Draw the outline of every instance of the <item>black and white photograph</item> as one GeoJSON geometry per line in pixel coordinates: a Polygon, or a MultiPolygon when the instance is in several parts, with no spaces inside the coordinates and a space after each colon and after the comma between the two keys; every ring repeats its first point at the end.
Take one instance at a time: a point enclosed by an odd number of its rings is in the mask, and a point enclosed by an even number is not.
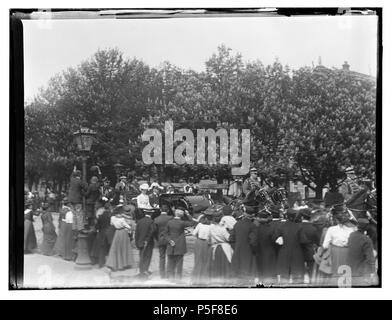
{"type": "Polygon", "coordinates": [[[23,259],[11,260],[24,271],[14,281],[14,289],[99,288],[340,288],[379,288],[381,284],[381,133],[379,129],[381,108],[381,8],[312,9],[276,8],[211,10],[200,9],[61,9],[10,10],[11,19],[18,20],[20,43],[10,53],[23,59],[22,78],[14,76],[14,85],[22,88],[23,106],[20,111],[24,144],[18,147],[23,155],[19,174],[22,185],[15,184],[15,193],[24,195],[14,211],[16,240],[23,259]]]}

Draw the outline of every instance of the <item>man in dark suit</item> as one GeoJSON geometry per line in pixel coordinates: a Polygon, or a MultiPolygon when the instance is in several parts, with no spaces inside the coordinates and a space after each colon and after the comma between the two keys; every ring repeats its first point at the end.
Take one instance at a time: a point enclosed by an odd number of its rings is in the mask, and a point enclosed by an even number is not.
{"type": "Polygon", "coordinates": [[[301,223],[295,222],[297,220],[299,212],[293,209],[287,209],[287,220],[278,227],[274,236],[275,242],[281,245],[278,256],[277,263],[277,272],[280,276],[280,282],[283,284],[288,284],[291,276],[293,283],[303,283],[304,277],[304,257],[302,247],[301,248],[303,238],[302,233],[302,227],[301,223]]]}
{"type": "Polygon", "coordinates": [[[83,200],[83,197],[87,188],[86,184],[82,182],[81,177],[81,173],[79,170],[75,170],[71,175],[69,191],[68,192],[68,200],[72,205],[81,204],[82,204],[83,200]]]}
{"type": "Polygon", "coordinates": [[[256,253],[257,241],[257,228],[252,220],[253,216],[250,214],[245,212],[242,219],[237,222],[234,226],[230,241],[234,243],[234,250],[232,260],[232,266],[233,272],[240,284],[249,284],[256,276],[257,271],[254,253],[256,253]]]}
{"type": "MultiPolygon", "coordinates": [[[[283,213],[280,208],[279,206],[275,205],[270,208],[272,219],[272,220],[270,223],[271,231],[274,236],[275,234],[282,223],[286,222],[285,221],[283,218],[283,213]]],[[[280,249],[280,245],[279,245],[274,242],[275,254],[277,258],[280,249]]]]}
{"type": "Polygon", "coordinates": [[[375,257],[373,249],[373,245],[371,239],[365,234],[369,221],[366,219],[359,218],[358,221],[358,230],[350,234],[348,242],[348,263],[351,268],[352,280],[353,285],[370,285],[374,283],[372,283],[375,272],[375,257]]]}
{"type": "Polygon", "coordinates": [[[152,273],[148,270],[150,265],[151,261],[154,244],[155,225],[150,215],[146,214],[139,220],[136,225],[135,238],[135,244],[139,251],[139,277],[143,278],[147,277],[152,273]]]}
{"type": "Polygon", "coordinates": [[[175,217],[167,223],[164,234],[167,242],[168,265],[167,272],[168,278],[172,280],[175,278],[180,280],[182,276],[183,262],[183,258],[187,250],[186,246],[185,229],[186,228],[196,224],[196,220],[192,219],[189,213],[186,213],[184,209],[175,209],[175,217]],[[188,219],[187,221],[182,220],[185,213],[188,219]]]}
{"type": "Polygon", "coordinates": [[[173,217],[168,215],[169,209],[168,205],[164,204],[161,207],[161,214],[153,220],[156,225],[157,232],[155,233],[158,247],[159,251],[159,267],[161,279],[166,277],[166,257],[167,241],[165,237],[165,230],[168,223],[173,217]]]}
{"type": "Polygon", "coordinates": [[[274,229],[271,224],[272,220],[272,216],[267,211],[263,211],[258,213],[258,217],[259,225],[257,228],[257,244],[256,259],[258,272],[258,276],[260,281],[265,284],[274,284],[276,281],[276,262],[277,254],[275,246],[276,245],[273,239],[274,233],[274,229]]]}
{"type": "Polygon", "coordinates": [[[86,201],[86,215],[90,226],[93,226],[95,221],[95,211],[98,207],[98,202],[101,196],[99,187],[98,178],[95,176],[93,176],[90,181],[90,185],[88,187],[85,195],[86,201]]]}
{"type": "Polygon", "coordinates": [[[310,280],[312,279],[312,275],[314,263],[314,259],[313,257],[316,251],[318,245],[320,241],[318,231],[316,227],[310,222],[311,214],[311,209],[307,208],[303,208],[299,212],[302,218],[302,232],[301,236],[303,237],[301,240],[306,270],[308,274],[310,280]]]}

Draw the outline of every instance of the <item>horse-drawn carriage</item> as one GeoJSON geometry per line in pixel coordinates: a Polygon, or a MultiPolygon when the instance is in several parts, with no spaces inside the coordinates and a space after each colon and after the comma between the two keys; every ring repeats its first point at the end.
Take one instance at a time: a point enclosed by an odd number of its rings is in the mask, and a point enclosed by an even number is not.
{"type": "Polygon", "coordinates": [[[213,204],[212,203],[208,196],[202,195],[195,195],[184,193],[164,193],[159,196],[159,207],[148,209],[137,209],[136,219],[137,220],[145,214],[149,214],[153,219],[159,215],[162,207],[164,205],[168,206],[168,215],[174,215],[174,208],[183,208],[189,212],[193,217],[204,211],[213,204]]]}

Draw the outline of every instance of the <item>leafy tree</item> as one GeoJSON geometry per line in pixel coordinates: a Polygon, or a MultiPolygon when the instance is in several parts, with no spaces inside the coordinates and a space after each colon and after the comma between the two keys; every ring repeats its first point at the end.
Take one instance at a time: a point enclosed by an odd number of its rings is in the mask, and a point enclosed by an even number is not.
{"type": "Polygon", "coordinates": [[[315,69],[307,68],[302,68],[293,73],[293,82],[292,103],[287,110],[287,139],[295,150],[295,161],[301,174],[300,180],[316,191],[316,197],[321,198],[322,188],[329,184],[332,191],[336,191],[338,187],[346,177],[345,170],[352,166],[356,173],[363,176],[369,174],[375,167],[375,126],[376,94],[375,85],[373,81],[364,77],[360,77],[355,73],[343,70],[332,70],[318,65],[315,69]]]}
{"type": "Polygon", "coordinates": [[[282,183],[297,178],[314,189],[320,198],[323,186],[329,184],[334,191],[345,178],[345,168],[352,167],[358,175],[368,175],[375,167],[375,86],[373,81],[353,72],[328,69],[320,66],[316,68],[302,68],[293,72],[276,60],[272,65],[265,66],[259,61],[244,62],[240,54],[233,54],[230,48],[222,46],[206,61],[205,72],[185,70],[166,62],[156,68],[151,68],[137,59],[125,59],[118,49],[99,50],[88,60],[55,76],[30,105],[25,107],[25,129],[26,173],[30,187],[40,176],[53,181],[60,187],[66,183],[73,166],[80,163],[80,157],[73,142],[73,132],[85,125],[97,132],[97,140],[89,156],[89,165],[98,164],[106,175],[114,175],[114,164],[120,162],[126,169],[157,176],[164,180],[175,180],[191,176],[201,179],[204,175],[215,176],[219,182],[230,177],[229,165],[204,166],[196,165],[144,165],[141,160],[142,150],[145,144],[140,138],[145,128],[155,128],[163,130],[164,120],[173,120],[175,125],[193,129],[202,128],[202,124],[219,128],[251,129],[251,162],[260,169],[263,177],[276,183],[282,183]]]}

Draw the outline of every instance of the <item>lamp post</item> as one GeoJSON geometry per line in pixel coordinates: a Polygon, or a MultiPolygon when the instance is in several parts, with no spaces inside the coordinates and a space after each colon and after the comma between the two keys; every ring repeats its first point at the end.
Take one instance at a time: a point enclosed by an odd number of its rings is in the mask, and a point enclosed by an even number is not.
{"type": "MultiPolygon", "coordinates": [[[[80,128],[78,131],[74,132],[74,139],[78,149],[81,154],[82,158],[82,178],[84,183],[87,183],[86,174],[86,163],[88,154],[91,150],[92,145],[96,134],[93,130],[86,128],[80,128]]],[[[88,250],[88,232],[83,230],[78,234],[77,253],[77,258],[75,262],[78,265],[91,265],[91,261],[88,250]]],[[[85,203],[85,199],[83,196],[83,205],[84,213],[86,208],[85,203]]]]}
{"type": "Polygon", "coordinates": [[[82,171],[83,177],[83,182],[87,182],[86,179],[86,162],[88,153],[92,150],[91,149],[92,145],[95,139],[96,132],[90,129],[86,128],[80,128],[78,131],[74,132],[74,140],[77,146],[77,147],[81,154],[83,163],[82,171]]]}

